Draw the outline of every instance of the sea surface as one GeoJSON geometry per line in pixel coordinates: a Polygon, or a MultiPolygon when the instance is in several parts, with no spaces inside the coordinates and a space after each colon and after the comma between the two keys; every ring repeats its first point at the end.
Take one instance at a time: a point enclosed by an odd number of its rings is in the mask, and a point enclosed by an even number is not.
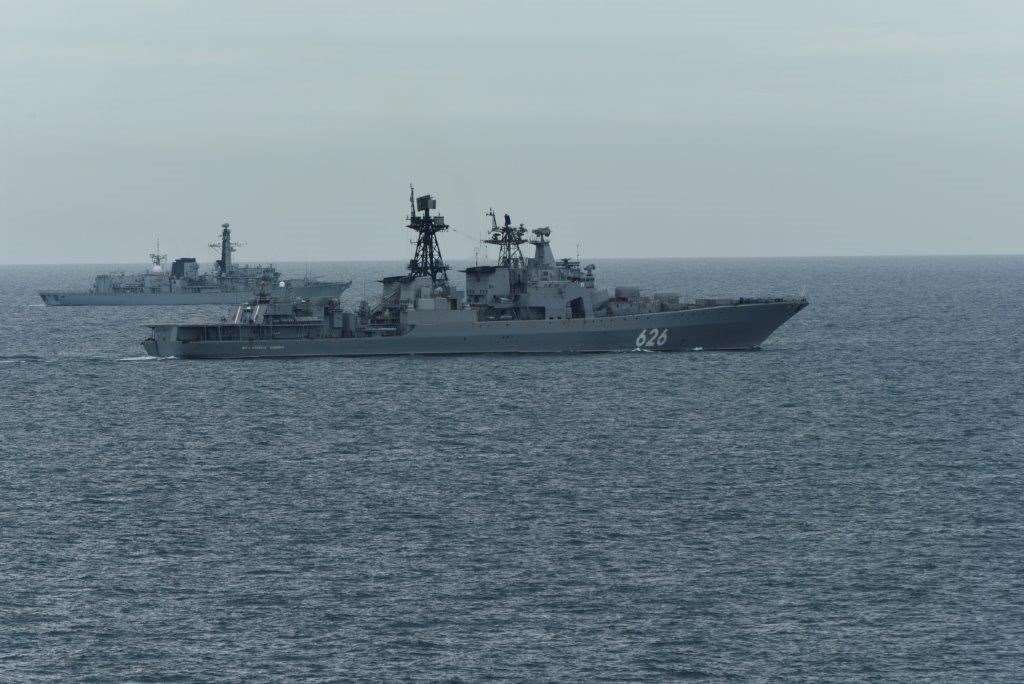
{"type": "MultiPolygon", "coordinates": [[[[728,679],[1021,681],[1024,667],[1024,257],[931,258],[598,260],[599,285],[631,284],[693,296],[807,294],[812,303],[755,352],[237,361],[152,360],[140,346],[147,322],[225,315],[227,308],[45,308],[34,293],[39,289],[85,287],[107,266],[0,266],[0,680],[176,681],[499,680],[554,681],[728,679]]],[[[401,263],[315,263],[318,276],[354,278],[350,303],[376,292],[375,277],[400,271],[401,263]]]]}

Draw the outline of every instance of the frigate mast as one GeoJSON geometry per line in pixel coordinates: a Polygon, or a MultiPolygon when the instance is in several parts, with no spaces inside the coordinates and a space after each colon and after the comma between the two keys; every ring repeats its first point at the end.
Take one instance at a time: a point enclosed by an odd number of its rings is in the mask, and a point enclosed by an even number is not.
{"type": "Polygon", "coordinates": [[[498,262],[500,266],[517,268],[522,266],[525,262],[521,249],[521,245],[527,242],[524,238],[527,231],[523,224],[512,226],[510,216],[506,213],[504,217],[504,223],[503,227],[498,226],[493,207],[486,214],[491,220],[490,237],[483,242],[496,245],[499,249],[498,262]]]}
{"type": "Polygon", "coordinates": [[[414,198],[414,189],[410,184],[410,214],[408,228],[417,232],[415,255],[409,262],[408,269],[413,276],[429,276],[435,286],[448,286],[447,272],[449,268],[443,261],[437,237],[437,233],[447,230],[449,226],[444,222],[444,217],[439,215],[431,217],[430,210],[436,208],[436,199],[430,194],[414,198]]]}
{"type": "Polygon", "coordinates": [[[220,274],[226,274],[230,272],[232,268],[231,254],[243,244],[231,241],[230,223],[224,222],[222,226],[221,238],[219,243],[210,243],[209,247],[214,250],[219,250],[221,255],[220,259],[216,261],[216,268],[220,274]]]}
{"type": "Polygon", "coordinates": [[[167,254],[160,251],[160,247],[159,239],[156,240],[156,250],[148,255],[153,265],[154,272],[159,272],[162,270],[163,266],[167,259],[167,254]]]}

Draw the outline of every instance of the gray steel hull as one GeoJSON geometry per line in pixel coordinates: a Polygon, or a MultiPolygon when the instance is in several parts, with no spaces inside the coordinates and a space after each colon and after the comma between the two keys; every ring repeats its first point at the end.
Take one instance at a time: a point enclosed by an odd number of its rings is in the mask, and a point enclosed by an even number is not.
{"type": "MultiPolygon", "coordinates": [[[[176,306],[199,305],[240,305],[252,298],[256,291],[244,289],[245,290],[220,290],[196,292],[116,293],[100,293],[85,291],[44,291],[39,293],[44,303],[49,306],[176,306]]],[[[284,289],[289,297],[312,297],[339,296],[349,287],[347,283],[325,283],[284,289]]]]}
{"type": "Polygon", "coordinates": [[[252,292],[246,291],[233,292],[169,293],[107,294],[101,293],[62,291],[39,292],[44,303],[48,306],[146,306],[169,305],[239,305],[252,296],[252,292]]]}
{"type": "Polygon", "coordinates": [[[519,321],[493,321],[419,326],[401,336],[301,339],[281,339],[178,342],[176,324],[152,325],[152,336],[142,343],[149,354],[155,356],[204,359],[341,356],[438,355],[504,353],[577,353],[643,350],[658,351],[709,350],[741,350],[757,348],[782,324],[806,305],[806,300],[795,299],[768,303],[744,304],[615,317],[519,321]]]}

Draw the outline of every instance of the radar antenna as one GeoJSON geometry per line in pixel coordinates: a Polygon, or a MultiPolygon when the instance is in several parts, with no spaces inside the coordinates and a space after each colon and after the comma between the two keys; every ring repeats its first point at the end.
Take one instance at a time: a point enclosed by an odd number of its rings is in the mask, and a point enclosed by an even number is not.
{"type": "Polygon", "coordinates": [[[431,216],[430,210],[436,209],[436,198],[430,195],[415,197],[413,186],[410,185],[410,212],[408,228],[417,233],[415,254],[408,264],[408,271],[415,276],[429,276],[435,286],[447,286],[448,282],[447,275],[448,267],[443,260],[437,237],[437,233],[447,230],[449,226],[444,222],[444,217],[439,215],[431,216]]]}
{"type": "Polygon", "coordinates": [[[521,249],[521,245],[527,242],[524,237],[527,231],[523,224],[512,226],[510,216],[506,213],[504,217],[504,225],[499,227],[493,207],[486,214],[491,220],[490,237],[483,242],[496,245],[499,247],[498,264],[507,267],[519,267],[525,262],[521,249]]]}

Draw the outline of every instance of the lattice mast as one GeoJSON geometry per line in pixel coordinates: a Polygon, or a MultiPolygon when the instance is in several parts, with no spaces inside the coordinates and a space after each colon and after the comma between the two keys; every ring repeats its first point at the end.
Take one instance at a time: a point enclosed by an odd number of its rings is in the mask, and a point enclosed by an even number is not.
{"type": "Polygon", "coordinates": [[[449,267],[444,263],[436,234],[449,229],[442,215],[431,216],[431,210],[436,208],[436,198],[430,195],[415,197],[413,186],[410,184],[410,214],[408,228],[417,233],[415,253],[408,266],[409,273],[415,276],[429,276],[435,286],[448,286],[447,272],[449,267]]]}
{"type": "Polygon", "coordinates": [[[156,240],[156,250],[148,255],[153,265],[153,269],[157,272],[161,271],[164,264],[167,260],[167,254],[160,251],[160,247],[159,239],[156,240]]]}
{"type": "Polygon", "coordinates": [[[509,215],[504,213],[504,225],[499,227],[492,207],[486,215],[491,219],[492,226],[489,238],[483,241],[487,243],[497,245],[499,250],[498,259],[499,266],[512,267],[521,267],[525,261],[520,247],[527,242],[524,237],[527,231],[523,224],[513,226],[509,215]]]}

